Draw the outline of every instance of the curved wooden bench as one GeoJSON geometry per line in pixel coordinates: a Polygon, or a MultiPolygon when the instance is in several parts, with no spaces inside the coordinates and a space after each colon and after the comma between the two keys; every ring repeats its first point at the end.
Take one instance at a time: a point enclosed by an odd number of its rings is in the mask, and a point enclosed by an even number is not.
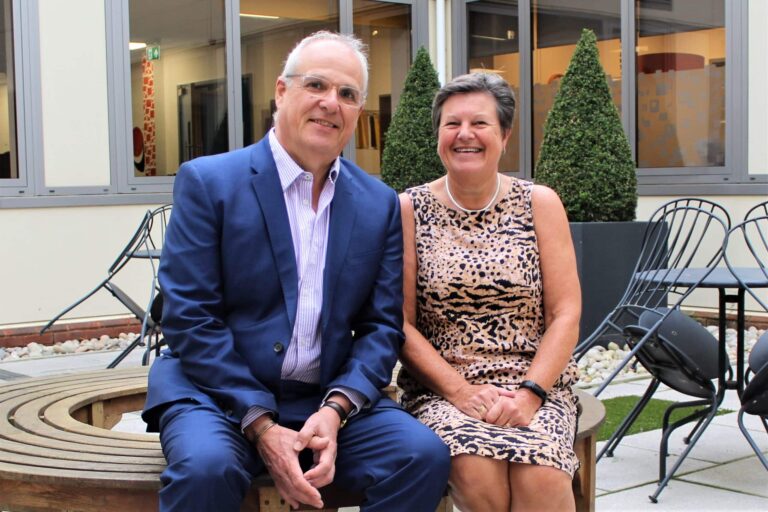
{"type": "MultiPolygon", "coordinates": [[[[142,410],[146,391],[147,367],[92,372],[14,381],[0,388],[0,509],[16,511],[69,510],[100,512],[106,510],[139,511],[158,510],[157,492],[161,486],[159,476],[166,465],[157,434],[116,432],[109,429],[119,422],[124,412],[142,410]]],[[[604,415],[603,405],[591,395],[579,392],[583,409],[575,448],[583,466],[573,481],[578,510],[594,510],[595,436],[604,415]]],[[[289,507],[281,500],[267,475],[255,479],[242,509],[266,512],[288,511],[289,507]]],[[[324,499],[328,507],[359,505],[359,497],[351,497],[331,488],[324,491],[324,499]]],[[[445,498],[438,511],[453,511],[451,499],[445,498]]]]}

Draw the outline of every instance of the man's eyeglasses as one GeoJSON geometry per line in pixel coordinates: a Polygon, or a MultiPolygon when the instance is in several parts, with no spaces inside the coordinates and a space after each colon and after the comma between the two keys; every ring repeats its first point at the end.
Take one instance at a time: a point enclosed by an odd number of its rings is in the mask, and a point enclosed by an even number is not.
{"type": "Polygon", "coordinates": [[[327,96],[332,89],[336,88],[338,101],[342,104],[349,107],[359,108],[364,103],[364,97],[362,92],[353,86],[345,85],[337,85],[324,78],[316,76],[301,74],[287,75],[283,78],[290,79],[296,78],[299,85],[307,92],[313,96],[323,98],[327,96]]]}

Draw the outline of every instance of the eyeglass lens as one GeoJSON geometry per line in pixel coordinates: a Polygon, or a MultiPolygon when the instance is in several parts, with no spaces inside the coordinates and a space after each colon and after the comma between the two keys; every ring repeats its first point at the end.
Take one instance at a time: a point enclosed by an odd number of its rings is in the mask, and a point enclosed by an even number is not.
{"type": "Polygon", "coordinates": [[[361,104],[362,96],[361,92],[352,86],[344,85],[336,85],[321,77],[307,75],[301,76],[301,84],[303,88],[311,94],[316,96],[325,97],[333,87],[337,89],[338,100],[342,103],[352,106],[358,106],[361,104]]]}

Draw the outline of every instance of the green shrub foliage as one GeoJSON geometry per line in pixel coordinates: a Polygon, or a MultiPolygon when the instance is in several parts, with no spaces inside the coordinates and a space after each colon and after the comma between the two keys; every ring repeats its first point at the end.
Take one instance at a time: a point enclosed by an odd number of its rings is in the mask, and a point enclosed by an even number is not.
{"type": "Polygon", "coordinates": [[[400,100],[386,134],[386,142],[382,157],[382,167],[381,176],[383,181],[399,192],[411,187],[437,179],[445,173],[437,152],[437,140],[431,125],[431,107],[434,96],[439,88],[438,78],[426,49],[422,46],[418,52],[406,78],[400,100]]]}
{"type": "Polygon", "coordinates": [[[630,146],[621,124],[619,114],[612,100],[605,74],[600,62],[594,32],[584,28],[544,126],[544,136],[535,172],[535,181],[550,187],[558,193],[565,207],[570,221],[582,222],[605,221],[634,221],[637,202],[637,182],[630,146]]]}

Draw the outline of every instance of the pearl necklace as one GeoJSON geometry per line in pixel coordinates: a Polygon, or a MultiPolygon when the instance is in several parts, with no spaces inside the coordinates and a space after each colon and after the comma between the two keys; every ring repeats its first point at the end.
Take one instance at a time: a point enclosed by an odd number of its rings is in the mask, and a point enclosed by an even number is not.
{"type": "Polygon", "coordinates": [[[457,201],[453,196],[450,189],[448,176],[446,174],[445,183],[445,187],[448,197],[454,206],[458,209],[468,214],[474,214],[483,212],[488,210],[493,204],[496,200],[500,191],[501,181],[500,176],[497,172],[497,184],[496,189],[494,194],[488,203],[483,207],[479,209],[468,209],[460,205],[457,201]]]}

